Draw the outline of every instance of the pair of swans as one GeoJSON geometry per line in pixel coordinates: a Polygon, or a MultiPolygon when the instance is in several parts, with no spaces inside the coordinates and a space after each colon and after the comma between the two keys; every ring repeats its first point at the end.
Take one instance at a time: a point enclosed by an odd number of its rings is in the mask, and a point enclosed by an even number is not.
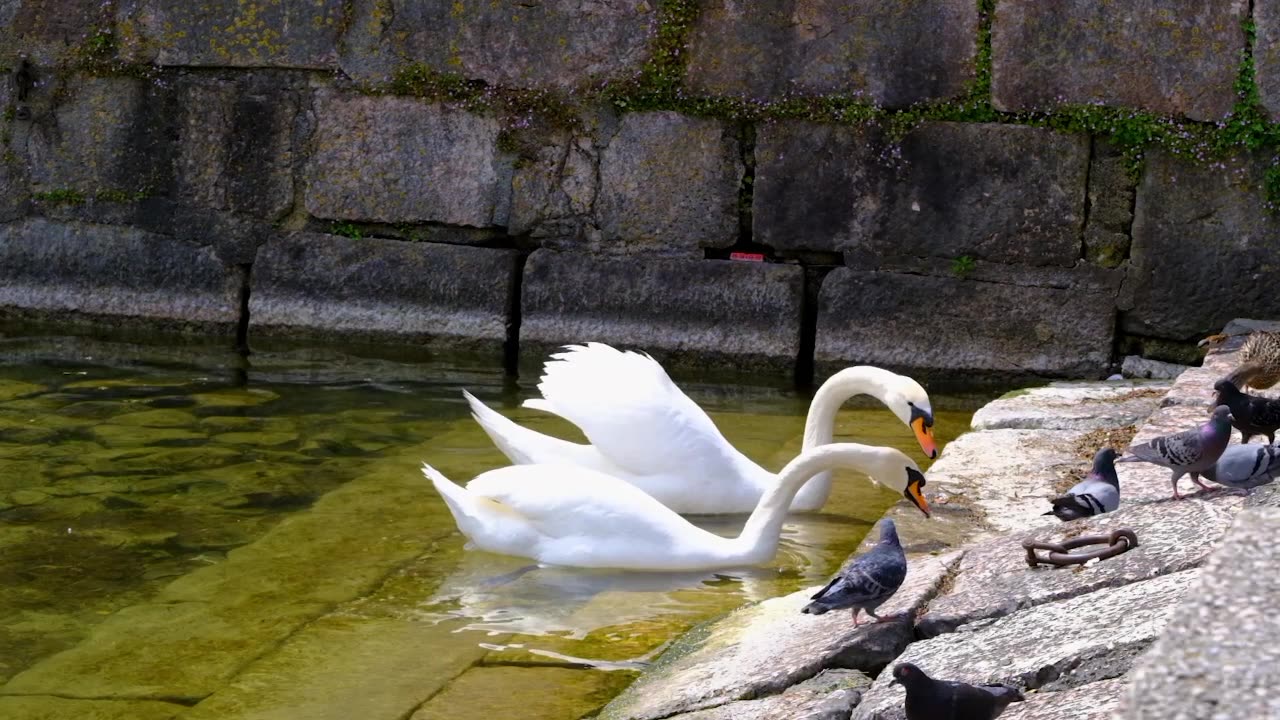
{"type": "Polygon", "coordinates": [[[704,411],[679,390],[656,361],[647,356],[591,342],[552,356],[539,385],[543,398],[525,401],[525,406],[558,414],[581,428],[591,444],[567,442],[519,426],[467,394],[474,417],[514,465],[480,474],[464,490],[427,465],[422,469],[445,500],[461,531],[480,549],[532,558],[548,564],[647,570],[694,570],[764,562],[775,554],[781,526],[788,510],[813,511],[823,506],[831,490],[831,470],[852,468],[901,493],[928,517],[923,474],[912,460],[896,449],[846,443],[832,444],[836,412],[846,399],[863,392],[877,397],[913,430],[925,455],[936,457],[931,406],[923,387],[905,376],[866,366],[845,369],[829,378],[816,393],[808,413],[801,454],[775,476],[732,447],[704,411]],[[679,514],[735,513],[752,512],[739,538],[725,539],[693,526],[679,514]]]}

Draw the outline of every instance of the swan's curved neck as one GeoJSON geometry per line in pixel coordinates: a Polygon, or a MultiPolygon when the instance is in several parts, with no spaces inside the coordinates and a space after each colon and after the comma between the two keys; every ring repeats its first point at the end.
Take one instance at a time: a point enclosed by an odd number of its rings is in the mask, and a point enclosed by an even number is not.
{"type": "MultiPolygon", "coordinates": [[[[807,414],[803,438],[802,451],[832,443],[836,416],[843,403],[856,395],[869,394],[884,404],[889,393],[888,380],[894,375],[882,369],[866,366],[858,366],[841,370],[826,380],[815,393],[807,414]]],[[[811,482],[804,485],[800,493],[802,507],[822,507],[830,493],[832,478],[829,471],[814,475],[811,482]]]]}
{"type": "Polygon", "coordinates": [[[836,414],[845,401],[857,395],[864,394],[870,395],[885,404],[890,391],[888,384],[893,374],[882,369],[866,366],[858,366],[841,370],[826,380],[815,393],[806,418],[802,450],[807,450],[817,446],[832,443],[836,414]]]}
{"type": "Polygon", "coordinates": [[[792,502],[800,488],[814,475],[837,468],[851,468],[870,475],[883,448],[847,443],[825,445],[804,451],[785,466],[778,476],[778,482],[766,491],[745,524],[742,532],[733,542],[735,554],[740,552],[745,562],[753,563],[764,562],[772,558],[778,545],[781,528],[792,502]]]}

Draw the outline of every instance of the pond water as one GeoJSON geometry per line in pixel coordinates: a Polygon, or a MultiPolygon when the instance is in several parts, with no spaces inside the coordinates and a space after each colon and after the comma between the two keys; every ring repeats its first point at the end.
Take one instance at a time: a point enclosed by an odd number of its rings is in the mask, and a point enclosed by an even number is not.
{"type": "MultiPolygon", "coordinates": [[[[425,459],[458,483],[507,462],[469,416],[459,390],[466,388],[500,411],[538,430],[580,439],[570,424],[517,406],[535,393],[535,377],[505,378],[500,369],[446,360],[402,362],[333,351],[288,349],[242,357],[212,348],[158,347],[48,337],[0,339],[0,694],[158,700],[197,717],[483,718],[500,712],[533,720],[583,717],[613,697],[673,636],[735,607],[824,581],[898,496],[852,473],[839,473],[831,500],[822,513],[791,516],[777,558],[761,566],[709,573],[655,574],[528,568],[528,561],[467,550],[444,505],[417,469],[425,459]]],[[[784,385],[744,386],[676,378],[738,448],[770,469],[778,469],[799,450],[807,396],[784,385]]],[[[909,431],[879,404],[851,403],[838,417],[837,438],[899,447],[927,467],[909,431]]],[[[979,401],[933,397],[940,445],[962,433],[979,401]]],[[[696,520],[702,526],[727,536],[739,532],[743,517],[696,520]]]]}

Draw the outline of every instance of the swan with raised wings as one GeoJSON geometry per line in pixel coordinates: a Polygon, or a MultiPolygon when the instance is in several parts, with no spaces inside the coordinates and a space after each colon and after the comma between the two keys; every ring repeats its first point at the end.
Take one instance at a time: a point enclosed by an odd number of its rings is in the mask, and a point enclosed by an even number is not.
{"type": "MultiPolygon", "coordinates": [[[[463,391],[476,420],[504,454],[515,464],[566,464],[590,468],[633,484],[679,514],[722,514],[751,512],[765,491],[777,485],[778,477],[733,448],[708,415],[674,384],[660,364],[646,354],[620,351],[601,343],[588,343],[551,356],[539,384],[542,398],[526,400],[524,406],[553,413],[579,426],[591,444],[563,440],[520,426],[463,391]]],[[[936,458],[931,405],[926,390],[911,378],[875,367],[859,366],[837,371],[816,391],[806,418],[802,451],[832,442],[836,415],[843,402],[857,394],[868,394],[882,401],[903,423],[911,427],[924,454],[936,458]]],[[[796,512],[816,511],[824,505],[831,491],[831,472],[821,472],[799,490],[790,508],[796,512]]]]}
{"type": "Polygon", "coordinates": [[[425,463],[422,470],[444,499],[461,532],[479,549],[538,560],[549,565],[658,571],[695,570],[751,565],[771,561],[778,547],[780,531],[793,497],[812,475],[837,468],[848,468],[868,474],[874,481],[902,493],[928,515],[922,491],[926,479],[912,460],[894,448],[838,443],[807,449],[784,467],[777,482],[762,495],[738,538],[725,538],[697,527],[635,486],[617,478],[581,466],[542,464],[508,466],[480,474],[463,489],[425,463]]]}

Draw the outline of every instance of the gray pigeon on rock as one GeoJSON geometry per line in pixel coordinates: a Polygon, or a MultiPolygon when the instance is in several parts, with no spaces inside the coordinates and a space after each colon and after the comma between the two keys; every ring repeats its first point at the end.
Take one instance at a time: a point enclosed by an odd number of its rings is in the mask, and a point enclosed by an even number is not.
{"type": "Polygon", "coordinates": [[[824,587],[811,597],[812,602],[802,608],[802,613],[818,615],[837,609],[851,609],[855,628],[859,625],[859,610],[864,610],[879,623],[888,618],[881,618],[873,612],[897,591],[904,582],[907,571],[906,557],[899,540],[894,522],[888,518],[881,520],[881,536],[879,542],[865,554],[851,558],[824,587]]]}
{"type": "Polygon", "coordinates": [[[993,720],[1003,713],[1010,703],[1026,701],[1016,688],[1000,684],[972,685],[960,682],[936,680],[928,676],[918,667],[910,663],[900,663],[894,667],[892,683],[900,683],[906,691],[905,711],[907,720],[993,720]]]}
{"type": "Polygon", "coordinates": [[[1126,455],[1115,462],[1144,461],[1170,468],[1172,472],[1171,480],[1175,499],[1182,499],[1178,489],[1178,480],[1186,473],[1202,488],[1209,489],[1199,478],[1199,474],[1212,467],[1227,447],[1231,434],[1230,410],[1227,406],[1221,405],[1215,408],[1209,421],[1198,428],[1156,438],[1146,443],[1129,447],[1126,455]]]}
{"type": "Polygon", "coordinates": [[[1051,499],[1052,510],[1045,513],[1054,515],[1063,521],[1068,521],[1113,511],[1118,507],[1120,499],[1119,481],[1114,465],[1116,453],[1112,448],[1103,448],[1096,453],[1091,471],[1086,478],[1072,487],[1063,495],[1051,499]]]}
{"type": "Polygon", "coordinates": [[[1209,480],[1228,487],[1243,490],[1246,495],[1250,493],[1252,488],[1271,483],[1280,475],[1280,447],[1273,445],[1231,445],[1219,458],[1213,467],[1202,471],[1202,475],[1209,480]]]}

